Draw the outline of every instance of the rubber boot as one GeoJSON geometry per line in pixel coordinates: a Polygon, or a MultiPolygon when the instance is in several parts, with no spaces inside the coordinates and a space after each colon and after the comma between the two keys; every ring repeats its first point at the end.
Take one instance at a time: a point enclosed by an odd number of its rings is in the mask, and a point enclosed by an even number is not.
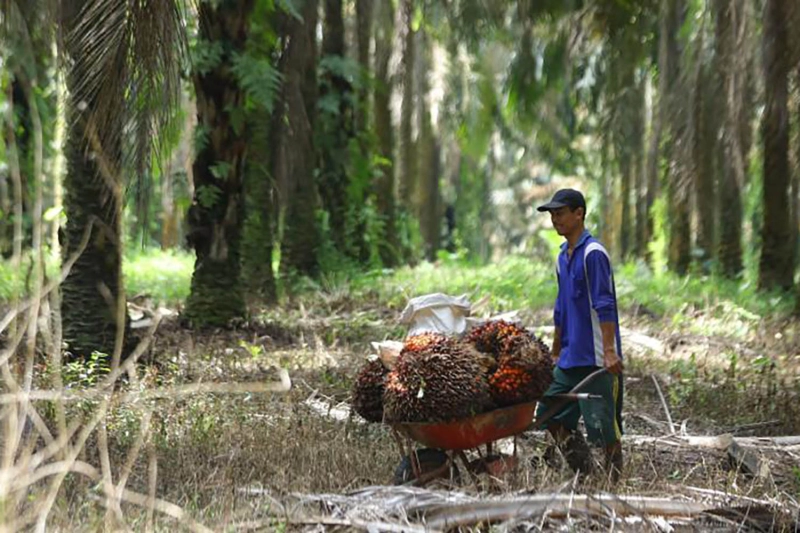
{"type": "Polygon", "coordinates": [[[562,445],[562,449],[565,459],[572,470],[583,475],[590,475],[593,470],[593,463],[591,450],[581,432],[573,431],[562,445]]]}
{"type": "Polygon", "coordinates": [[[609,479],[612,484],[617,484],[623,471],[623,452],[621,443],[619,442],[607,447],[605,451],[605,469],[609,479]]]}

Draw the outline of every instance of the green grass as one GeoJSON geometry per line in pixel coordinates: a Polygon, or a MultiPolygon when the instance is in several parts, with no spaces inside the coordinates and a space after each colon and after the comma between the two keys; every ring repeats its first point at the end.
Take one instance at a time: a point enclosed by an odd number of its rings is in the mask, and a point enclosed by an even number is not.
{"type": "Polygon", "coordinates": [[[424,294],[438,292],[454,295],[466,294],[473,304],[486,296],[492,310],[505,310],[543,307],[552,304],[557,291],[552,265],[534,262],[523,257],[511,257],[500,263],[482,266],[456,262],[424,263],[415,267],[404,267],[390,273],[376,272],[356,278],[353,282],[353,288],[357,291],[377,292],[380,299],[392,305],[403,306],[408,299],[424,294]]]}
{"type": "MultiPolygon", "coordinates": [[[[785,318],[793,312],[795,298],[793,294],[758,291],[754,283],[694,274],[682,277],[669,273],[654,273],[642,263],[629,263],[616,268],[615,277],[619,304],[623,314],[641,306],[655,314],[665,325],[688,329],[694,333],[744,336],[753,331],[761,320],[785,318]]],[[[473,303],[484,297],[490,298],[492,312],[520,309],[533,310],[552,307],[557,290],[552,264],[521,257],[509,257],[500,263],[481,266],[455,262],[426,263],[414,268],[402,268],[390,274],[374,273],[353,280],[352,287],[358,291],[376,291],[381,301],[401,307],[409,298],[432,292],[441,292],[454,295],[466,294],[473,303]]]]}
{"type": "MultiPolygon", "coordinates": [[[[384,305],[401,309],[411,297],[436,292],[457,295],[466,294],[472,303],[488,297],[490,312],[551,308],[557,291],[552,261],[511,255],[499,263],[477,265],[455,256],[444,255],[435,263],[423,263],[414,267],[366,272],[339,272],[326,275],[318,282],[306,282],[299,287],[313,299],[315,292],[346,293],[356,302],[367,297],[384,305]]],[[[774,319],[789,316],[794,308],[795,295],[758,291],[747,275],[742,281],[726,280],[716,276],[692,275],[681,277],[668,273],[655,273],[639,261],[617,266],[615,273],[619,303],[623,311],[643,306],[661,318],[665,323],[707,334],[720,332],[737,334],[749,330],[762,319],[774,319]],[[704,314],[704,320],[697,321],[698,314],[704,314]]],[[[189,252],[147,249],[127,253],[122,263],[127,295],[149,294],[155,301],[170,304],[183,302],[189,294],[194,258],[189,252]]],[[[12,269],[8,262],[0,262],[0,300],[8,300],[24,291],[26,268],[12,269]]],[[[48,270],[53,276],[57,265],[48,265],[48,270]]],[[[554,241],[550,245],[554,255],[558,243],[554,241]]]]}
{"type": "Polygon", "coordinates": [[[123,269],[126,291],[129,296],[141,294],[149,294],[154,301],[172,304],[184,301],[189,296],[191,279],[194,266],[194,255],[187,252],[178,250],[164,251],[157,249],[147,249],[127,254],[123,262],[123,269]]]}
{"type": "Polygon", "coordinates": [[[758,291],[756,285],[748,279],[740,280],[730,280],[712,275],[700,275],[694,274],[682,277],[669,273],[654,275],[642,263],[628,263],[619,268],[616,275],[618,299],[641,303],[660,315],[669,315],[681,307],[690,306],[697,309],[723,306],[727,303],[731,308],[735,307],[744,315],[752,317],[774,315],[785,315],[792,311],[794,303],[794,294],[758,291]]]}

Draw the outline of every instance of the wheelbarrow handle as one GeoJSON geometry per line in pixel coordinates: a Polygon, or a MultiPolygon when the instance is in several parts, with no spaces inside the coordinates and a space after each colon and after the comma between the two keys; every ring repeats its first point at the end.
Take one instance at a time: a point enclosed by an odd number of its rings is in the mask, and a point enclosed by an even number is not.
{"type": "Polygon", "coordinates": [[[569,393],[576,393],[578,392],[588,385],[598,377],[603,374],[607,373],[609,369],[603,367],[594,371],[576,385],[569,393]]]}
{"type": "Polygon", "coordinates": [[[561,394],[556,394],[549,397],[549,398],[554,399],[566,400],[570,401],[589,400],[593,400],[602,399],[602,395],[590,393],[565,393],[561,394]]]}
{"type": "Polygon", "coordinates": [[[567,402],[576,400],[601,398],[601,396],[587,393],[580,393],[580,391],[598,377],[608,371],[604,366],[594,371],[572,388],[569,393],[553,395],[549,398],[556,400],[540,417],[535,418],[526,430],[534,430],[540,427],[554,416],[560,412],[563,407],[567,402]],[[581,397],[585,395],[585,398],[581,397]]]}

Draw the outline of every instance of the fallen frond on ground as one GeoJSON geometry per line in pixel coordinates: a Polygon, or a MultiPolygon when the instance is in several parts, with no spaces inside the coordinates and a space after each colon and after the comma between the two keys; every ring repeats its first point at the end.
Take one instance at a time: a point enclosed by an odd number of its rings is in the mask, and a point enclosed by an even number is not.
{"type": "MultiPolygon", "coordinates": [[[[294,495],[279,504],[270,496],[272,515],[270,519],[234,524],[235,528],[258,529],[279,522],[295,528],[319,531],[347,526],[359,529],[389,531],[445,531],[491,525],[495,531],[562,530],[587,530],[594,527],[624,529],[644,523],[662,531],[677,527],[708,529],[731,527],[759,531],[775,531],[790,530],[798,519],[797,510],[772,502],[760,502],[714,492],[679,491],[669,496],[646,496],[608,493],[582,494],[571,492],[535,494],[518,493],[495,496],[476,496],[458,492],[433,490],[401,486],[372,486],[345,494],[294,495]]],[[[269,496],[260,491],[243,491],[259,498],[269,496]]]]}

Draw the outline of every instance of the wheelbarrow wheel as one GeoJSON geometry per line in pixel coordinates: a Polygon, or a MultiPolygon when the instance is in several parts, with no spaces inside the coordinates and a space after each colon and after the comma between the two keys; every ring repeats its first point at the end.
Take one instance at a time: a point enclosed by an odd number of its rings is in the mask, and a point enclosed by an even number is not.
{"type": "MultiPolygon", "coordinates": [[[[455,481],[460,480],[460,474],[457,466],[448,457],[444,451],[438,449],[424,448],[415,451],[420,469],[420,474],[423,479],[440,471],[440,475],[435,475],[430,479],[451,479],[455,481]],[[446,467],[447,462],[451,462],[449,468],[446,467]]],[[[396,468],[393,481],[395,485],[401,485],[416,481],[412,460],[410,456],[405,456],[396,468]]]]}

